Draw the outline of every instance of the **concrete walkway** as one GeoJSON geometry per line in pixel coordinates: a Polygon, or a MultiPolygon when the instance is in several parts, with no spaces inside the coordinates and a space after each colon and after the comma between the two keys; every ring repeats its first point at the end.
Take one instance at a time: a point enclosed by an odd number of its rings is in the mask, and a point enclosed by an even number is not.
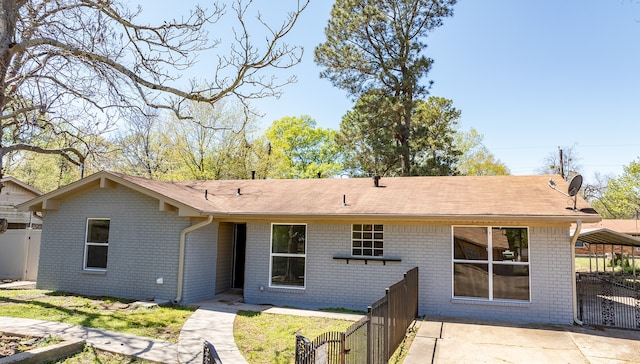
{"type": "Polygon", "coordinates": [[[0,289],[18,289],[35,288],[36,284],[36,282],[32,281],[14,281],[12,282],[11,282],[0,284],[0,289]]]}
{"type": "Polygon", "coordinates": [[[428,317],[423,321],[418,322],[418,331],[403,364],[417,364],[432,363],[443,364],[467,362],[484,363],[640,363],[640,331],[605,328],[598,328],[563,325],[552,325],[516,324],[508,322],[493,322],[447,318],[428,317]]]}

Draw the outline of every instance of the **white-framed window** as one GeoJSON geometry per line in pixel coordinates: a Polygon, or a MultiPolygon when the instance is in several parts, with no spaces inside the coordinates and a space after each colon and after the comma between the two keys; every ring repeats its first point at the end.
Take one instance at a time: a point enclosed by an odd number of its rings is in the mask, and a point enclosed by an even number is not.
{"type": "Polygon", "coordinates": [[[306,252],[306,224],[272,224],[271,235],[270,268],[270,286],[275,287],[305,288],[306,252]]]}
{"type": "Polygon", "coordinates": [[[469,226],[453,226],[453,298],[469,298],[489,300],[507,300],[530,301],[529,231],[527,227],[491,227],[469,226]]]}
{"type": "Polygon", "coordinates": [[[106,270],[107,266],[107,262],[109,242],[109,236],[110,218],[87,218],[85,243],[84,262],[83,266],[85,270],[106,270]]]}
{"type": "Polygon", "coordinates": [[[352,256],[370,256],[381,257],[383,256],[384,234],[384,229],[382,224],[352,224],[352,256]]]}
{"type": "Polygon", "coordinates": [[[575,248],[586,248],[586,246],[584,242],[578,240],[575,244],[575,248]]]}

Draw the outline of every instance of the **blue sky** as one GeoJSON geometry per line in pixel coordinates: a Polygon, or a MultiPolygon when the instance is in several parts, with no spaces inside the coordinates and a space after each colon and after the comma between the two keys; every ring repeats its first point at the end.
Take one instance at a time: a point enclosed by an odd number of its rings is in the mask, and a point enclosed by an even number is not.
{"type": "MultiPolygon", "coordinates": [[[[484,135],[484,145],[516,175],[538,173],[548,155],[557,153],[558,147],[572,147],[579,159],[586,182],[593,182],[593,174],[620,175],[623,166],[640,158],[640,3],[635,0],[540,0],[532,1],[510,0],[462,0],[454,7],[454,16],[428,36],[426,54],[435,60],[428,78],[435,81],[430,94],[449,98],[462,113],[460,130],[474,128],[484,135]]],[[[303,45],[305,53],[302,63],[284,74],[296,74],[298,82],[285,88],[282,98],[260,100],[253,105],[266,116],[260,121],[263,127],[284,116],[310,115],[322,127],[338,129],[341,118],[353,105],[352,100],[342,91],[319,77],[320,68],[313,63],[313,51],[316,45],[324,41],[324,31],[333,1],[313,0],[293,31],[289,43],[303,45]]],[[[177,12],[173,1],[148,1],[149,7],[142,2],[145,15],[162,18],[167,11],[173,18],[177,12]]],[[[274,1],[256,0],[254,6],[269,16],[276,16],[290,8],[293,1],[274,1]]],[[[187,6],[198,1],[188,0],[180,3],[187,6]]],[[[224,31],[217,30],[220,37],[225,37],[224,31]]]]}

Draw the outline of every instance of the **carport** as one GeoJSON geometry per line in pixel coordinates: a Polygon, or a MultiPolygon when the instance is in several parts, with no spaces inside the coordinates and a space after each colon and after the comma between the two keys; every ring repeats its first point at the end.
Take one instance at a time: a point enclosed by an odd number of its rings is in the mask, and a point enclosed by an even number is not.
{"type": "Polygon", "coordinates": [[[638,277],[640,262],[640,255],[638,251],[640,244],[640,238],[628,234],[615,231],[604,227],[580,232],[576,245],[576,260],[587,261],[588,267],[583,265],[576,273],[576,282],[578,317],[584,324],[594,326],[607,326],[640,330],[640,284],[638,277]]]}

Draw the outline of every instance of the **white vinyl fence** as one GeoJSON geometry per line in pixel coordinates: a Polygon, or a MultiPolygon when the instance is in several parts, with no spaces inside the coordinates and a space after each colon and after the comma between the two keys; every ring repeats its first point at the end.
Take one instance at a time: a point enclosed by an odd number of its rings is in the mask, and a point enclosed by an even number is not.
{"type": "Polygon", "coordinates": [[[10,229],[0,235],[0,279],[6,279],[36,281],[37,275],[41,236],[41,230],[34,230],[30,229],[10,229]]]}

